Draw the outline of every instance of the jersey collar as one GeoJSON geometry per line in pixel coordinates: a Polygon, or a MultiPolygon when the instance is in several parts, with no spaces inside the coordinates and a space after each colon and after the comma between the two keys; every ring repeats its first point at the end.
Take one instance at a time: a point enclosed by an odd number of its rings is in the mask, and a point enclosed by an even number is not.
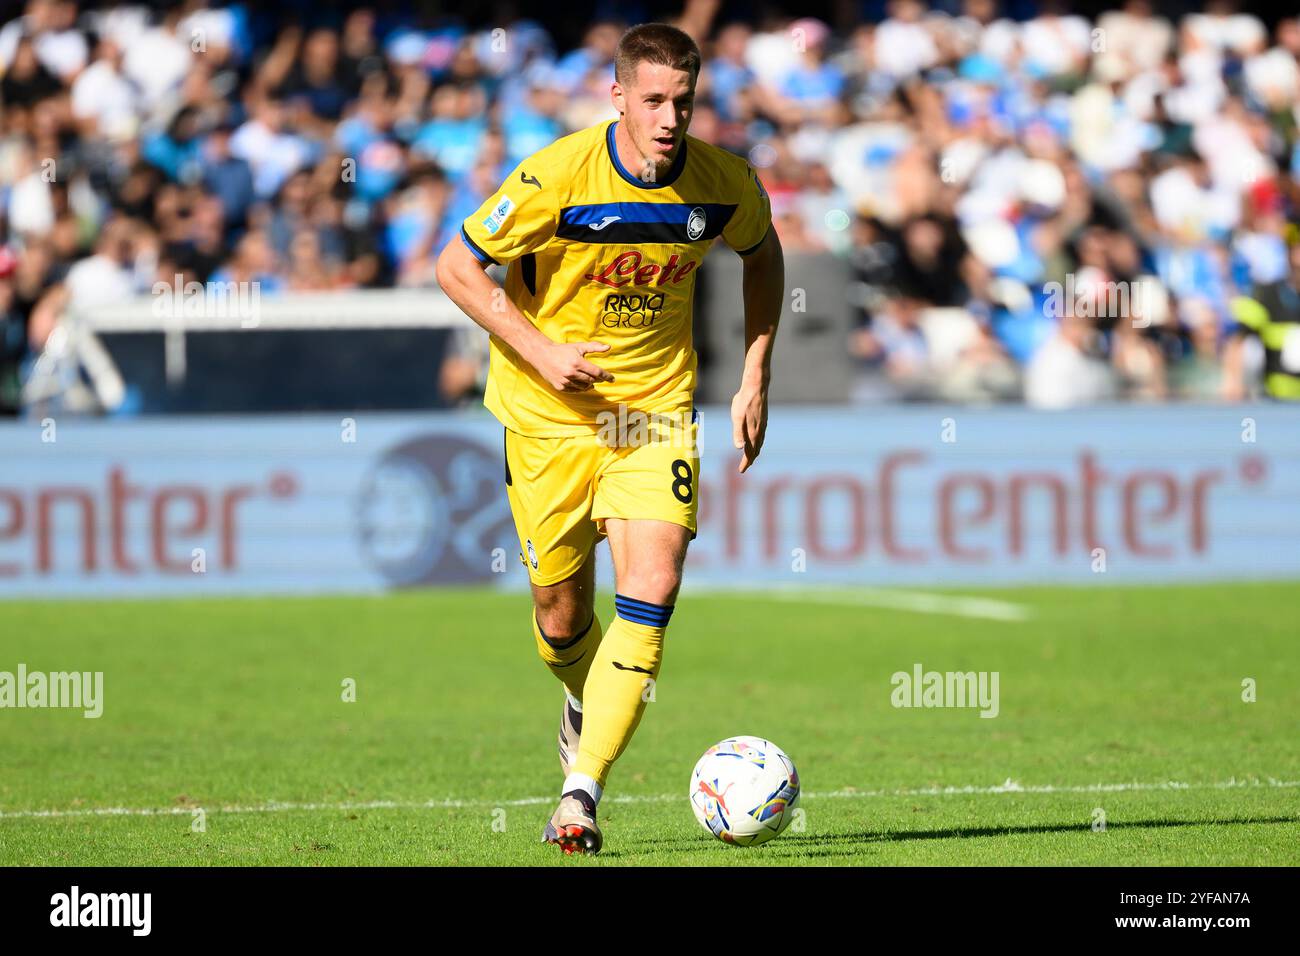
{"type": "Polygon", "coordinates": [[[615,143],[615,131],[618,121],[614,119],[607,128],[606,144],[608,156],[615,169],[626,182],[643,189],[656,189],[671,185],[679,177],[686,163],[687,139],[684,137],[677,156],[665,177],[659,182],[647,183],[629,172],[620,161],[615,143]]]}

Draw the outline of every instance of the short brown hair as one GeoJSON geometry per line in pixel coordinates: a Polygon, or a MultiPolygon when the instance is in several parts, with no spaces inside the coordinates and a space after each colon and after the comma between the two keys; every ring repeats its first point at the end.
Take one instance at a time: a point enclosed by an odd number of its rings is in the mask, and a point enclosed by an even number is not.
{"type": "Polygon", "coordinates": [[[688,34],[677,28],[663,23],[646,23],[631,28],[620,39],[614,58],[616,82],[627,86],[634,80],[638,63],[646,62],[689,72],[693,81],[697,79],[701,65],[701,54],[695,42],[688,34]]]}

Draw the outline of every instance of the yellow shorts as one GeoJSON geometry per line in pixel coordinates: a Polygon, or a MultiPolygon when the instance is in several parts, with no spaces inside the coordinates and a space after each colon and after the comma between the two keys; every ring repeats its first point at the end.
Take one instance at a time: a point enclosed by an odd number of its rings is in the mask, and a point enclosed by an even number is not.
{"type": "Polygon", "coordinates": [[[534,438],[505,430],[506,489],[520,543],[520,558],[535,585],[548,586],[570,577],[582,567],[595,543],[605,535],[605,518],[655,519],[681,525],[696,533],[698,506],[698,415],[692,413],[690,421],[626,430],[623,439],[602,433],[561,438],[534,438]]]}

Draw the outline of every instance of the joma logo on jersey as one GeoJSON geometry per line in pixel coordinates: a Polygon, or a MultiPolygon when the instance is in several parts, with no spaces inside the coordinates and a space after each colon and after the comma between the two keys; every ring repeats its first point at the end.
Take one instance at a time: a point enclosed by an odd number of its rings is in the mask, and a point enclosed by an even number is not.
{"type": "Polygon", "coordinates": [[[615,293],[606,296],[600,321],[603,326],[609,328],[644,328],[652,326],[661,313],[663,308],[665,297],[664,293],[644,294],[627,294],[615,293]]]}
{"type": "Polygon", "coordinates": [[[619,288],[629,285],[637,286],[675,284],[684,280],[698,265],[698,261],[680,262],[680,256],[674,253],[663,266],[653,263],[643,264],[643,255],[638,251],[633,250],[621,254],[597,273],[586,274],[584,278],[611,287],[619,288]]]}

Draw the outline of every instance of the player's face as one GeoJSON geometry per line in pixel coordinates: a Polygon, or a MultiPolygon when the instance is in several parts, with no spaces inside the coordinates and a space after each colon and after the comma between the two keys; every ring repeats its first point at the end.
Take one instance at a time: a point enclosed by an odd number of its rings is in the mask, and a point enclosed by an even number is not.
{"type": "Polygon", "coordinates": [[[691,73],[663,65],[644,62],[638,64],[634,81],[629,87],[614,83],[613,100],[633,144],[647,164],[660,171],[667,170],[676,158],[689,126],[694,104],[694,80],[691,73]]]}

